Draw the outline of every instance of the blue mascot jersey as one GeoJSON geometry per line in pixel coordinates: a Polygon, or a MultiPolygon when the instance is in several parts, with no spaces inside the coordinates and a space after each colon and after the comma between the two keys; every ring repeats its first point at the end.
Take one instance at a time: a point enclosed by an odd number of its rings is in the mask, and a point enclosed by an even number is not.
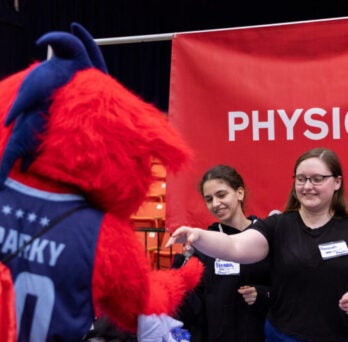
{"type": "MultiPolygon", "coordinates": [[[[65,218],[43,235],[37,239],[22,252],[8,263],[15,285],[18,341],[40,342],[45,341],[79,341],[90,329],[94,316],[91,285],[97,241],[103,216],[102,212],[89,208],[84,208],[65,218]]],[[[57,194],[39,190],[28,187],[8,178],[5,183],[5,188],[0,193],[0,257],[2,258],[14,252],[26,241],[57,217],[71,208],[79,206],[85,201],[83,197],[71,194],[57,194]]]]}

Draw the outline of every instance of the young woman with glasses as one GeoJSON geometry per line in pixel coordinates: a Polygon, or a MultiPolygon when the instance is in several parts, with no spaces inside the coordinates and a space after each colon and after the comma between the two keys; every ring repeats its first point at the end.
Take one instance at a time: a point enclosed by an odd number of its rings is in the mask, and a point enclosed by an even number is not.
{"type": "Polygon", "coordinates": [[[271,260],[272,269],[271,274],[272,280],[271,305],[265,327],[267,341],[303,342],[307,341],[324,342],[339,342],[348,341],[348,214],[345,199],[343,173],[338,157],[333,151],[325,148],[316,148],[306,152],[297,160],[294,170],[294,181],[284,213],[257,220],[251,227],[240,234],[228,237],[196,228],[183,227],[178,229],[168,242],[168,246],[174,242],[187,242],[208,255],[247,264],[257,262],[269,256],[271,260]]]}

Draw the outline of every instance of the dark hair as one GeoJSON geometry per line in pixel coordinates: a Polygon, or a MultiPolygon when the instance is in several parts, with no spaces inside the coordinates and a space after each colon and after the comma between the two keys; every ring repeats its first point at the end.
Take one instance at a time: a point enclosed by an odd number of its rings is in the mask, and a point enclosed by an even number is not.
{"type": "MultiPolygon", "coordinates": [[[[232,189],[236,190],[242,187],[245,191],[245,185],[243,179],[240,174],[236,170],[236,169],[229,166],[220,164],[213,167],[207,171],[203,176],[199,184],[199,190],[202,196],[204,196],[203,191],[203,187],[206,182],[210,180],[218,179],[222,180],[228,184],[232,189]]],[[[242,211],[244,208],[244,200],[241,203],[242,211]]]]}
{"type": "MultiPolygon", "coordinates": [[[[301,162],[310,158],[317,158],[323,161],[329,169],[333,176],[337,177],[340,176],[342,177],[342,181],[341,186],[334,194],[331,202],[330,209],[336,216],[347,217],[348,213],[345,195],[343,174],[341,165],[338,157],[335,152],[329,149],[325,148],[314,148],[302,154],[297,160],[295,164],[294,171],[295,176],[298,167],[301,162]]],[[[300,209],[300,203],[296,195],[295,188],[295,184],[293,183],[288,199],[285,209],[285,211],[294,211],[300,209]]]]}

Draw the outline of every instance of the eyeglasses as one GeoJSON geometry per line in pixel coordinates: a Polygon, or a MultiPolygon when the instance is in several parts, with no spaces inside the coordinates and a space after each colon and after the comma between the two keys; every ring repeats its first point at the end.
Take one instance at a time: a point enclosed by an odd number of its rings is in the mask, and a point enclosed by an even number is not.
{"type": "Polygon", "coordinates": [[[318,174],[307,177],[301,174],[294,176],[293,177],[295,180],[296,185],[305,185],[307,181],[308,180],[311,184],[315,186],[323,184],[324,180],[330,177],[334,177],[334,175],[320,175],[318,174]]]}

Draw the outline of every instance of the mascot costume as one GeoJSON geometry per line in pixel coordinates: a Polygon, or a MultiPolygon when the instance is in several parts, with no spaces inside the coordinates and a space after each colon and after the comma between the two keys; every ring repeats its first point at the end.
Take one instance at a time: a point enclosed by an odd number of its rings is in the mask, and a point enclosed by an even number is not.
{"type": "Polygon", "coordinates": [[[108,74],[102,55],[89,33],[79,24],[73,23],[70,32],[49,32],[38,40],[37,45],[52,47],[54,57],[41,63],[35,63],[25,70],[10,76],[0,82],[0,158],[0,258],[10,271],[14,285],[16,312],[16,340],[33,342],[52,341],[80,341],[92,326],[95,317],[106,316],[120,329],[133,333],[138,332],[139,341],[171,341],[170,331],[182,323],[172,319],[186,292],[191,290],[198,284],[203,266],[194,258],[180,269],[152,271],[141,244],[135,234],[129,218],[142,204],[154,176],[151,171],[152,158],[160,160],[170,171],[175,172],[190,158],[190,151],[182,139],[168,123],[165,115],[130,92],[108,74]]]}

